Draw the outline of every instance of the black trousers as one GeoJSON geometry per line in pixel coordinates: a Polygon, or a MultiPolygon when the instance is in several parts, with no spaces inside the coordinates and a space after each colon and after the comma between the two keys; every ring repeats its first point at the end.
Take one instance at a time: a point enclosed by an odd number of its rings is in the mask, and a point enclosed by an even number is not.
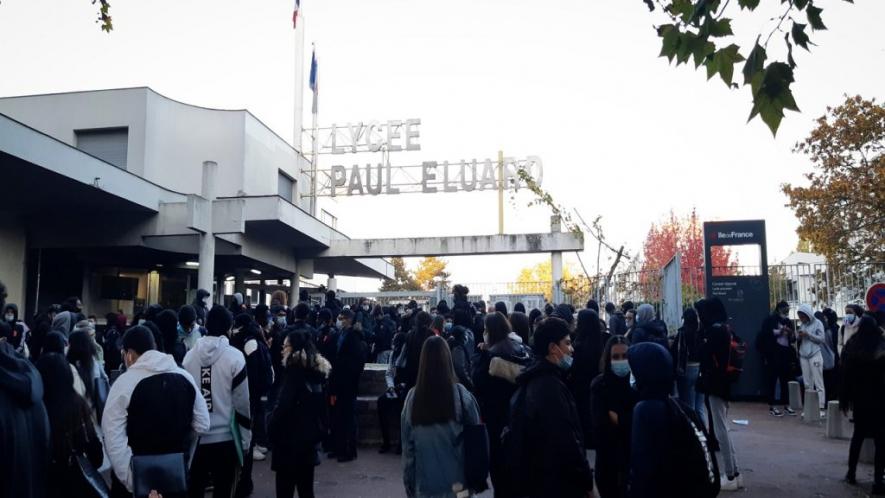
{"type": "Polygon", "coordinates": [[[275,472],[276,498],[293,498],[296,488],[298,493],[298,498],[314,498],[314,480],[316,451],[312,448],[305,448],[297,458],[297,462],[290,466],[281,469],[275,472]]]}
{"type": "MultiPolygon", "coordinates": [[[[377,402],[378,414],[383,446],[388,447],[391,445],[390,428],[394,417],[399,418],[403,408],[403,401],[402,397],[388,398],[385,393],[378,398],[377,402]]],[[[397,436],[397,440],[401,439],[397,436]]]]}
{"type": "Polygon", "coordinates": [[[766,389],[765,391],[770,406],[782,405],[785,406],[789,404],[789,396],[788,383],[791,379],[791,371],[790,348],[783,348],[779,346],[766,363],[765,368],[766,389]],[[780,384],[780,396],[776,398],[776,384],[780,384]],[[789,349],[786,351],[781,351],[781,349],[789,349]]]}
{"type": "Polygon", "coordinates": [[[335,453],[338,459],[349,459],[356,458],[357,454],[356,445],[357,441],[356,396],[338,396],[336,399],[334,423],[335,447],[335,453]]]}
{"type": "Polygon", "coordinates": [[[614,462],[609,462],[607,458],[601,457],[597,454],[594,472],[597,492],[601,498],[623,498],[627,496],[627,469],[624,467],[620,467],[614,462]]]}
{"type": "Polygon", "coordinates": [[[198,446],[192,462],[189,490],[189,498],[204,498],[205,490],[211,478],[214,489],[212,494],[213,498],[232,498],[237,476],[239,463],[236,454],[236,447],[232,441],[220,442],[222,443],[202,444],[198,446]]]}
{"type": "Polygon", "coordinates": [[[875,446],[874,467],[874,481],[882,484],[885,473],[885,432],[880,430],[874,431],[878,434],[871,434],[872,431],[860,430],[855,426],[849,448],[849,472],[853,473],[856,471],[857,465],[864,440],[869,436],[873,436],[875,446]]]}

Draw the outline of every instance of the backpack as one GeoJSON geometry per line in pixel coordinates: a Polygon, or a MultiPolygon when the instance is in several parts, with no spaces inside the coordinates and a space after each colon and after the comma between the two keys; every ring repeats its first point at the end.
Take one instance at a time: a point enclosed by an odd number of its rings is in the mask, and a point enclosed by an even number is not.
{"type": "MultiPolygon", "coordinates": [[[[521,385],[510,399],[510,423],[502,432],[500,436],[503,459],[503,465],[507,479],[506,487],[512,490],[527,490],[529,485],[528,478],[529,474],[528,431],[529,422],[526,413],[526,399],[527,385],[521,385]]],[[[498,435],[489,435],[494,438],[498,435]]]]}
{"type": "Polygon", "coordinates": [[[707,431],[695,412],[672,397],[668,397],[666,402],[670,420],[670,453],[667,459],[666,475],[669,479],[666,490],[661,490],[663,496],[683,496],[695,498],[716,497],[720,490],[720,480],[718,464],[707,431]]]}

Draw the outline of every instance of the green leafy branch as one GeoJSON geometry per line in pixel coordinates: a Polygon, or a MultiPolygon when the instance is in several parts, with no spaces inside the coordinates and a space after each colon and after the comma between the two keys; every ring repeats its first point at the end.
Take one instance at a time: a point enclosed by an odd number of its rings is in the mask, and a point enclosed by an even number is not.
{"type": "MultiPolygon", "coordinates": [[[[662,43],[660,55],[677,65],[693,62],[696,69],[704,65],[708,81],[717,75],[731,90],[741,87],[734,81],[735,66],[742,62],[743,85],[750,87],[754,103],[748,121],[759,115],[775,135],[786,110],[799,111],[792,92],[796,63],[793,57],[793,45],[799,46],[810,52],[811,41],[806,28],[816,31],[827,29],[821,18],[823,9],[816,6],[813,0],[779,0],[787,6],[781,16],[771,19],[777,22],[761,45],[762,32],[758,35],[752,48],[747,52],[735,43],[727,43],[726,38],[734,36],[732,25],[733,17],[723,17],[730,6],[729,0],[642,0],[653,12],[657,5],[667,16],[670,22],[655,26],[662,43]],[[773,35],[783,31],[787,54],[786,61],[768,61],[767,46],[773,35]],[[807,23],[799,22],[799,14],[804,14],[807,23]],[[788,20],[792,25],[787,32],[783,26],[788,20]]],[[[762,0],[737,0],[737,8],[748,13],[756,10],[762,0]]]]}
{"type": "Polygon", "coordinates": [[[93,5],[98,2],[100,5],[98,18],[96,19],[96,23],[99,23],[102,31],[109,33],[113,30],[112,18],[109,13],[110,5],[108,0],[92,0],[93,5]]]}

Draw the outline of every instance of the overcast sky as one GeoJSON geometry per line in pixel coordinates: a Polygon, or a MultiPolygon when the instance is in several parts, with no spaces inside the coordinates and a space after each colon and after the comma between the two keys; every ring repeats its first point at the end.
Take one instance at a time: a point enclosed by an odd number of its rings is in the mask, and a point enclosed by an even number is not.
{"type": "MultiPolygon", "coordinates": [[[[702,220],[766,219],[770,262],[782,259],[796,246],[796,221],[779,189],[782,182],[801,182],[809,163],[790,152],[793,144],[807,134],[827,105],[838,105],[844,93],[885,98],[885,2],[874,0],[820,0],[829,31],[814,33],[812,54],[796,48],[796,99],[803,113],[788,113],[775,140],[760,119],[745,123],[752,103],[748,90],[730,91],[722,83],[688,67],[674,68],[657,55],[661,47],[652,25],[660,22],[640,0],[451,0],[444,2],[393,0],[302,0],[309,62],[310,41],[316,42],[320,61],[320,124],[420,117],[422,151],[392,154],[391,164],[495,157],[500,148],[509,156],[539,155],[545,166],[544,185],[561,204],[578,209],[588,221],[600,214],[608,240],[637,254],[651,223],[663,219],[671,209],[685,215],[695,206],[702,220]]],[[[283,137],[292,137],[294,42],[291,0],[238,1],[222,0],[120,0],[111,3],[115,29],[107,35],[94,22],[97,8],[84,0],[4,0],[0,6],[0,96],[147,85],[170,98],[214,108],[246,108],[283,137]]],[[[489,192],[324,200],[320,205],[339,217],[339,227],[352,237],[389,237],[495,233],[497,229],[496,195],[489,192]]],[[[472,283],[513,281],[521,268],[545,259],[545,255],[452,258],[449,265],[455,280],[472,283]]],[[[505,212],[507,232],[541,232],[549,228],[549,211],[524,206],[529,198],[522,194],[505,212]]],[[[735,24],[748,37],[737,42],[749,44],[760,30],[771,30],[770,11],[735,24]]],[[[588,242],[584,260],[591,272],[595,269],[596,247],[588,242]]],[[[347,287],[365,290],[377,288],[377,281],[346,282],[347,287]]],[[[768,53],[779,55],[783,36],[774,37],[768,53]]],[[[336,163],[350,165],[353,158],[335,155],[336,163]]],[[[331,156],[324,156],[320,167],[332,166],[331,156]]]]}

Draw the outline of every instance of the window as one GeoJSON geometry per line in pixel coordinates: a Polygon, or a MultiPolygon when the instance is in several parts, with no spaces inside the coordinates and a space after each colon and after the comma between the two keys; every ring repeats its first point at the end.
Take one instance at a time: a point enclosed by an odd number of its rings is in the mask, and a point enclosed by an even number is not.
{"type": "Polygon", "coordinates": [[[76,147],[83,151],[99,158],[121,169],[126,169],[127,165],[128,135],[128,128],[123,127],[121,128],[113,128],[82,130],[75,130],[76,142],[76,147]]]}
{"type": "Polygon", "coordinates": [[[292,203],[295,190],[296,182],[290,177],[282,172],[279,172],[278,179],[278,195],[283,198],[292,203]]]}

